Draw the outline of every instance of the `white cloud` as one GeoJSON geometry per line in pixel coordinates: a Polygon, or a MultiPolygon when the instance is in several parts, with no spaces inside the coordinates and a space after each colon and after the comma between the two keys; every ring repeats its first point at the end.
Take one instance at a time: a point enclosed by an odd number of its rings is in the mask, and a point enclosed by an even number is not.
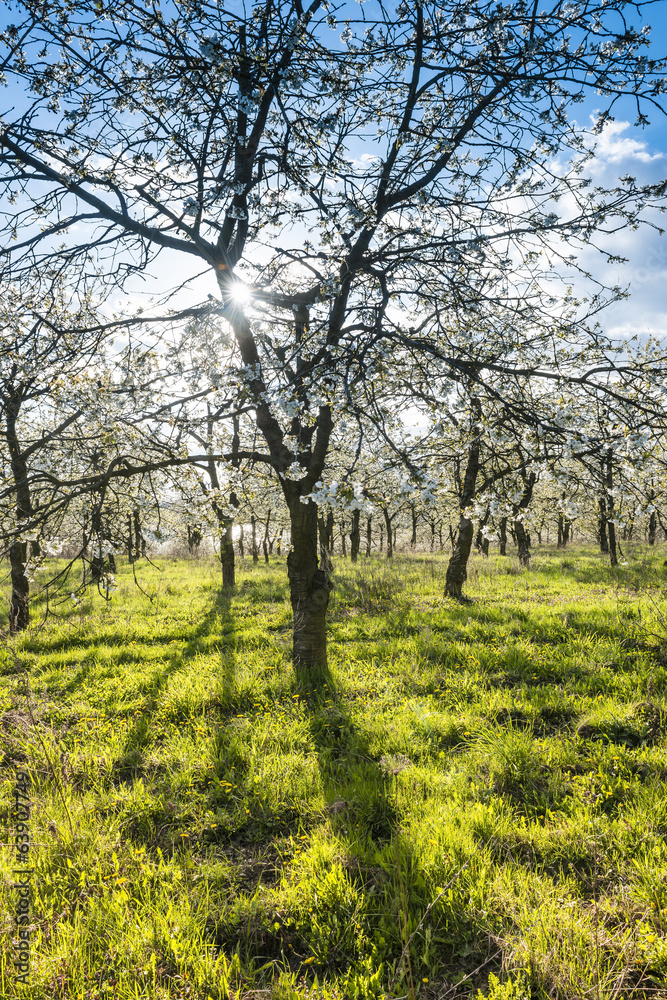
{"type": "MultiPolygon", "coordinates": [[[[660,152],[651,153],[647,142],[627,137],[622,134],[632,127],[629,121],[616,121],[607,123],[596,141],[596,159],[611,163],[616,163],[635,160],[644,163],[652,163],[665,159],[665,155],[660,152]]],[[[591,115],[591,122],[596,121],[591,115]]]]}

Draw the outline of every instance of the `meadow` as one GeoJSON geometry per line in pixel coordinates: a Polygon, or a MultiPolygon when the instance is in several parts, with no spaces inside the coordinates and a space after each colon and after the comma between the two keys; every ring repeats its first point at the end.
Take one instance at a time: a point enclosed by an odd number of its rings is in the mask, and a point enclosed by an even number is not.
{"type": "Polygon", "coordinates": [[[128,565],[119,566],[118,590],[108,603],[93,591],[41,625],[37,604],[30,632],[0,646],[0,827],[0,997],[36,1000],[260,1000],[395,998],[497,1000],[667,998],[667,551],[628,545],[627,564],[613,571],[593,547],[562,551],[539,547],[528,572],[512,558],[474,556],[468,581],[469,605],[443,600],[445,556],[425,554],[335,562],[328,671],[297,675],[290,664],[291,617],[284,564],[242,564],[233,596],[221,592],[216,561],[156,559],[138,566],[139,590],[128,565]],[[30,975],[27,985],[17,980],[12,808],[18,771],[30,776],[30,975]]]}

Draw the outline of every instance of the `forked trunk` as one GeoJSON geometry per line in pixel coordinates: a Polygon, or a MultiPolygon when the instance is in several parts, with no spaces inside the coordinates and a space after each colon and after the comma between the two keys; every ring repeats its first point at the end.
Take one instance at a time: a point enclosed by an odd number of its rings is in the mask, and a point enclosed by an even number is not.
{"type": "Polygon", "coordinates": [[[319,567],[318,554],[318,541],[317,506],[311,500],[303,504],[297,494],[288,499],[291,533],[291,550],[287,559],[288,574],[293,615],[293,662],[295,666],[304,668],[327,667],[326,631],[326,613],[332,586],[328,573],[319,567]]]}

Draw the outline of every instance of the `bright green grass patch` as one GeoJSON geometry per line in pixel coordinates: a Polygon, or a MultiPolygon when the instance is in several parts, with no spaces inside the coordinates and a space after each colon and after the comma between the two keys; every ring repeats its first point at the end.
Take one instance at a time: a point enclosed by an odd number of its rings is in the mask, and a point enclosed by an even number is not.
{"type": "Polygon", "coordinates": [[[110,604],[92,594],[0,651],[0,815],[9,840],[16,773],[25,770],[31,780],[31,968],[28,987],[16,981],[14,855],[2,850],[0,984],[1,997],[207,1000],[304,997],[543,998],[614,1000],[667,996],[667,670],[665,553],[636,549],[614,574],[592,548],[562,553],[544,547],[526,573],[511,559],[472,560],[468,606],[443,600],[445,558],[427,555],[336,564],[336,586],[330,610],[330,667],[316,676],[295,676],[289,661],[290,615],[284,565],[243,566],[231,600],[220,592],[216,564],[164,561],[139,569],[142,594],[125,566],[110,604]]]}

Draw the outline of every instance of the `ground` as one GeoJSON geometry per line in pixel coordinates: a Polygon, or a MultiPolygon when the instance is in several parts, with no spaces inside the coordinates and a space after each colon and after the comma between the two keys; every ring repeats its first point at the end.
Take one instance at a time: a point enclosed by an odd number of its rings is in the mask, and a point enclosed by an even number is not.
{"type": "Polygon", "coordinates": [[[27,773],[30,805],[30,970],[27,986],[17,981],[15,851],[0,850],[0,993],[1,997],[208,1000],[375,997],[601,1000],[667,997],[667,575],[662,548],[628,547],[627,564],[613,571],[595,549],[537,549],[531,570],[520,570],[514,558],[474,558],[467,590],[473,602],[462,606],[442,598],[446,558],[428,554],[335,563],[329,671],[296,676],[289,662],[290,614],[284,564],[243,565],[231,600],[220,591],[216,562],[159,560],[138,567],[139,591],[129,566],[119,567],[119,588],[107,605],[96,592],[45,622],[17,641],[5,639],[0,654],[0,815],[7,845],[14,842],[17,775],[27,773]]]}

